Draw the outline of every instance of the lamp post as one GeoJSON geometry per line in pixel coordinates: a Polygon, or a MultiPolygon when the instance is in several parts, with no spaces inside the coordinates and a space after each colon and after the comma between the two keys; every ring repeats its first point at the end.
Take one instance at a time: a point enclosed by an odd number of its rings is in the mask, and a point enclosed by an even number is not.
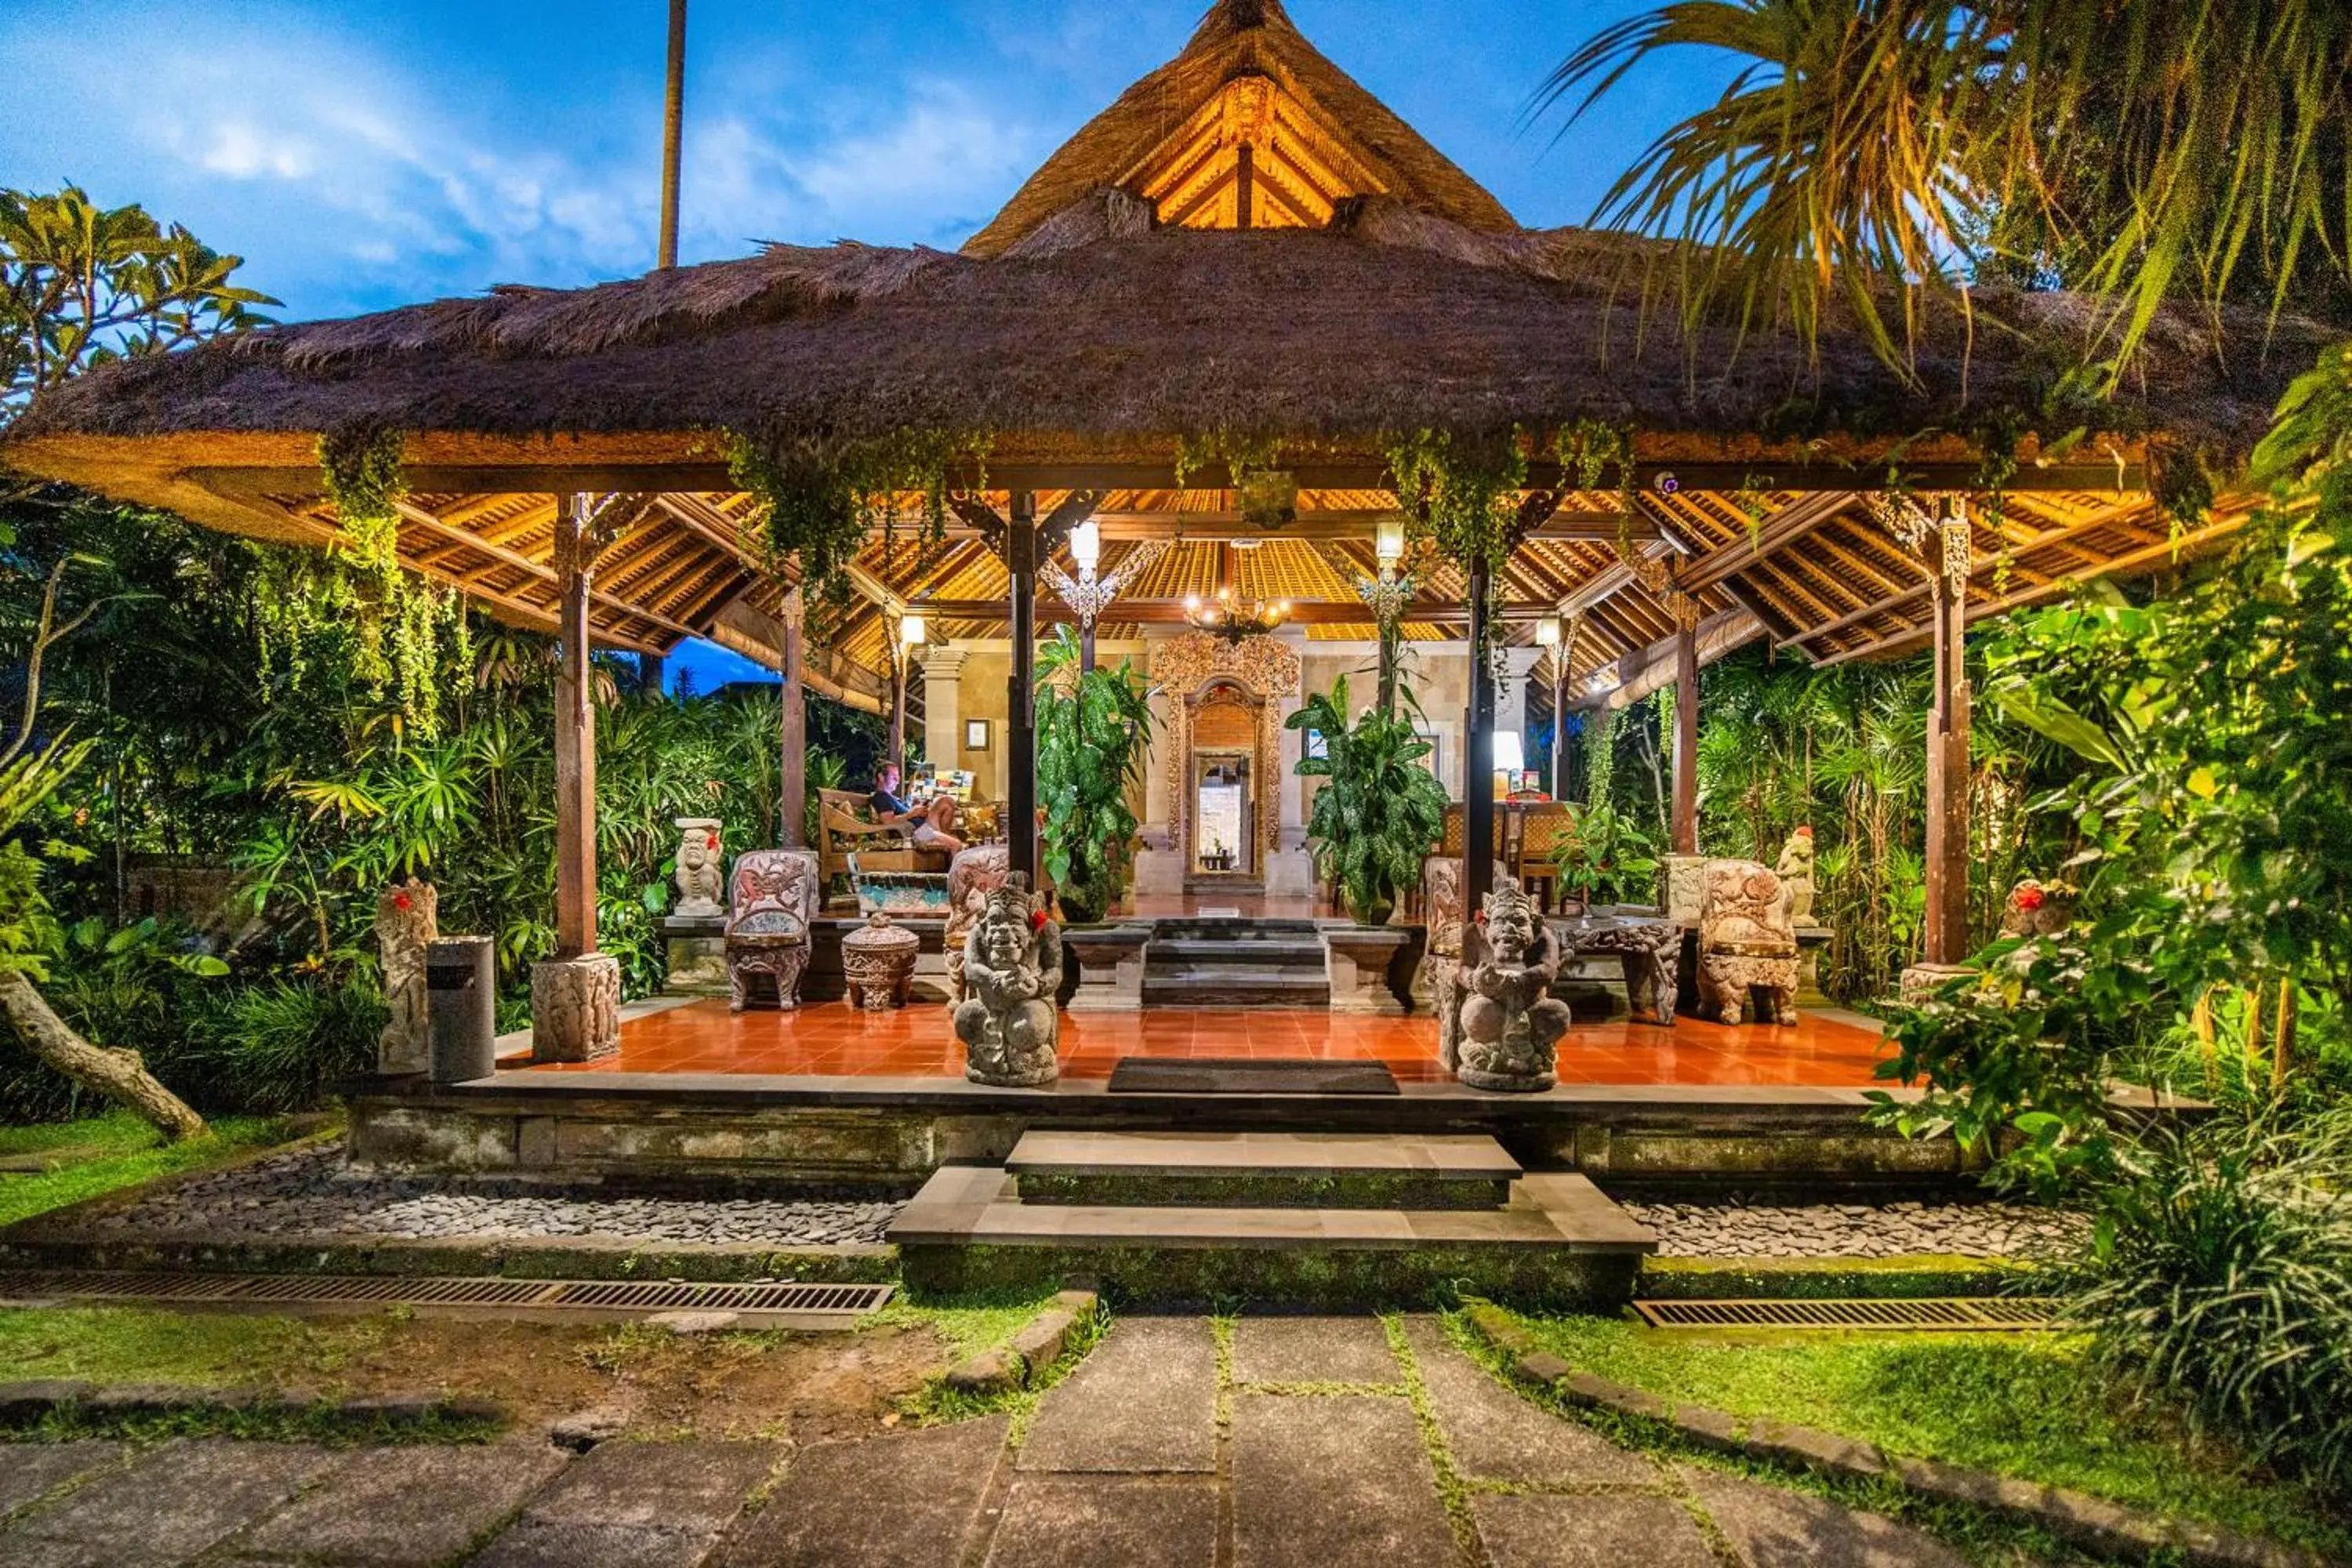
{"type": "Polygon", "coordinates": [[[1549,792],[1554,801],[1565,800],[1565,684],[1570,653],[1560,616],[1549,615],[1536,624],[1536,643],[1548,650],[1551,662],[1551,694],[1552,709],[1549,792]]]}
{"type": "Polygon", "coordinates": [[[908,668],[912,649],[924,644],[927,638],[927,622],[922,615],[904,612],[898,618],[894,660],[893,704],[887,742],[887,759],[903,765],[908,675],[908,668]]]}
{"type": "Polygon", "coordinates": [[[1375,615],[1378,635],[1378,708],[1385,715],[1394,710],[1402,635],[1402,616],[1413,591],[1410,581],[1399,574],[1405,550],[1405,525],[1402,519],[1386,519],[1376,524],[1374,542],[1379,580],[1367,591],[1359,590],[1375,615]]]}
{"type": "Polygon", "coordinates": [[[1094,601],[1101,586],[1097,577],[1101,544],[1099,525],[1090,518],[1073,528],[1068,540],[1072,559],[1078,571],[1077,584],[1084,602],[1071,605],[1080,616],[1081,673],[1091,673],[1096,666],[1096,617],[1110,597],[1104,595],[1102,604],[1094,601]]]}

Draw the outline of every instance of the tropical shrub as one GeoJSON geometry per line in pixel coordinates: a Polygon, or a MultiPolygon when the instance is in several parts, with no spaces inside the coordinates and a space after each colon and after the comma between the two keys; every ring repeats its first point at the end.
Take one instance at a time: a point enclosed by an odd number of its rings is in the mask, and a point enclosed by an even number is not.
{"type": "Polygon", "coordinates": [[[2352,1489],[2352,1195],[2343,1184],[2352,1163],[2352,1117],[2340,1110],[2296,1127],[2231,1118],[2203,1131],[2152,1137],[2131,1173],[2099,1192],[2091,1239],[2038,1279],[2035,1289],[2055,1290],[2120,1381],[2143,1394],[2175,1398],[2199,1422],[2228,1428],[2263,1455],[2294,1465],[2335,1490],[2352,1489]]]}
{"type": "Polygon", "coordinates": [[[1139,781],[1152,721],[1146,689],[1128,660],[1112,669],[1080,670],[1081,643],[1068,626],[1061,626],[1041,652],[1036,700],[1036,795],[1044,812],[1045,868],[1070,920],[1084,922],[1103,919],[1122,891],[1130,845],[1139,826],[1128,798],[1139,781]]]}
{"type": "Polygon", "coordinates": [[[1326,780],[1314,795],[1307,828],[1318,876],[1336,885],[1358,921],[1375,926],[1388,921],[1401,891],[1417,884],[1423,860],[1441,840],[1447,798],[1444,785],[1421,763],[1433,748],[1421,738],[1410,715],[1415,710],[1410,691],[1401,688],[1398,710],[1370,707],[1349,725],[1348,684],[1344,675],[1336,678],[1331,692],[1313,695],[1286,721],[1286,728],[1312,731],[1322,737],[1324,755],[1303,757],[1296,768],[1298,776],[1326,780]]]}
{"type": "Polygon", "coordinates": [[[202,1104],[254,1112],[296,1111],[318,1107],[336,1083],[370,1071],[389,1012],[372,966],[362,966],[345,980],[273,980],[238,988],[218,997],[192,1026],[189,1058],[199,1081],[189,1086],[202,1104]]]}
{"type": "Polygon", "coordinates": [[[1628,816],[1603,803],[1574,810],[1571,828],[1556,842],[1552,855],[1565,893],[1591,903],[1651,902],[1654,899],[1659,861],[1656,840],[1628,816]]]}

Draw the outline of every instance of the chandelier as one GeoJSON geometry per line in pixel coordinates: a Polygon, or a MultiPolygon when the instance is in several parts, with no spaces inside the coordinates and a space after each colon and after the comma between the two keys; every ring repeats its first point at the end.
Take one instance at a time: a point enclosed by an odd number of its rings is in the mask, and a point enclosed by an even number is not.
{"type": "Polygon", "coordinates": [[[1196,629],[1238,643],[1249,637],[1270,634],[1286,621],[1291,610],[1290,601],[1236,596],[1232,587],[1222,588],[1213,599],[1203,600],[1198,595],[1188,595],[1184,607],[1185,620],[1196,629]]]}

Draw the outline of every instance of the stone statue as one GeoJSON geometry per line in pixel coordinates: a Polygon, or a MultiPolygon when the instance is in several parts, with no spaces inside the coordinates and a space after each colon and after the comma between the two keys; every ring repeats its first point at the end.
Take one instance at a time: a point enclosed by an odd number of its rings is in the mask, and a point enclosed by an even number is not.
{"type": "Polygon", "coordinates": [[[1798,984],[1798,949],[1790,913],[1791,893],[1777,873],[1751,860],[1717,859],[1706,862],[1699,938],[1699,1009],[1734,1026],[1744,1022],[1753,996],[1763,998],[1758,1017],[1780,1024],[1795,1023],[1798,984]]]}
{"type": "Polygon", "coordinates": [[[750,850],[738,857],[732,872],[725,946],[731,1011],[742,1012],[751,999],[753,979],[762,975],[773,981],[778,1007],[788,1009],[797,1005],[799,983],[810,958],[813,923],[818,912],[820,879],[816,855],[805,849],[750,850]]]}
{"type": "Polygon", "coordinates": [[[684,919],[716,919],[723,916],[724,879],[719,820],[683,817],[673,820],[681,836],[676,857],[675,879],[679,897],[672,916],[684,919]]]}
{"type": "Polygon", "coordinates": [[[984,906],[988,893],[1003,886],[1009,872],[1009,848],[1003,844],[970,847],[955,854],[948,873],[948,913],[943,940],[950,1005],[954,1005],[963,1001],[964,945],[984,906]]]}
{"type": "Polygon", "coordinates": [[[1504,1091],[1538,1091],[1556,1082],[1554,1045],[1570,1025],[1569,1007],[1549,994],[1560,963],[1557,942],[1534,903],[1514,879],[1505,878],[1485,900],[1479,921],[1465,932],[1459,979],[1458,1080],[1472,1087],[1504,1091]]]}
{"type": "Polygon", "coordinates": [[[1465,920],[1460,891],[1462,862],[1450,857],[1435,856],[1424,859],[1423,872],[1423,910],[1427,924],[1427,945],[1421,970],[1438,1020],[1441,1059],[1448,1074],[1455,1069],[1458,1052],[1459,976],[1465,920]]]}
{"type": "Polygon", "coordinates": [[[1015,872],[989,894],[965,941],[963,957],[964,999],[953,1009],[953,1026],[967,1053],[967,1078],[973,1081],[1001,1087],[1034,1087],[1053,1082],[1057,1076],[1058,1015],[1055,999],[1063,977],[1060,931],[1030,891],[1026,876],[1015,872]]]}
{"type": "Polygon", "coordinates": [[[1813,829],[1808,824],[1797,827],[1782,847],[1775,870],[1790,897],[1790,913],[1792,924],[1801,927],[1813,924],[1816,892],[1814,875],[1815,847],[1813,829]]]}
{"type": "Polygon", "coordinates": [[[412,879],[386,889],[377,903],[375,931],[379,944],[382,979],[391,1016],[379,1039],[378,1071],[390,1077],[426,1073],[431,1069],[426,971],[427,950],[437,935],[437,893],[432,885],[412,879]]]}
{"type": "Polygon", "coordinates": [[[2003,937],[2036,938],[2063,934],[2073,922],[2075,889],[2064,884],[2046,884],[2029,877],[2015,885],[2005,902],[2000,931],[2003,937]]]}

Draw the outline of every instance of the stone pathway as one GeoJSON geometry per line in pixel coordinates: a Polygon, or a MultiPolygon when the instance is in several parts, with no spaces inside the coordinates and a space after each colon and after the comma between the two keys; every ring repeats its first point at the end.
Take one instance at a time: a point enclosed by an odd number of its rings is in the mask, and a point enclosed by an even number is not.
{"type": "Polygon", "coordinates": [[[1086,1363],[1045,1398],[1023,1429],[1006,1415],[857,1441],[821,1444],[607,1442],[577,1459],[536,1442],[350,1451],[215,1440],[175,1442],[143,1451],[103,1442],[0,1447],[0,1560],[16,1568],[1316,1568],[1355,1563],[1404,1568],[1958,1568],[1960,1558],[1916,1531],[1819,1499],[1634,1453],[1529,1404],[1464,1357],[1432,1318],[1402,1321],[1399,1345],[1380,1319],[1242,1318],[1226,1336],[1200,1318],[1122,1319],[1086,1363]]]}
{"type": "Polygon", "coordinates": [[[859,1198],[698,1201],[559,1194],[498,1178],[379,1175],[348,1169],[340,1148],[331,1144],[294,1151],[166,1187],[131,1205],[96,1217],[85,1227],[100,1236],[203,1232],[226,1241],[243,1237],[517,1240],[575,1237],[623,1242],[779,1247],[878,1242],[903,1204],[859,1198]]]}
{"type": "Polygon", "coordinates": [[[2030,1205],[1998,1203],[1926,1203],[1908,1201],[1879,1204],[1791,1205],[1738,1201],[1700,1203],[1620,1202],[1629,1214],[1658,1233],[1662,1255],[1716,1258],[1887,1258],[1932,1254],[1982,1258],[2020,1258],[2077,1239],[2087,1226],[2082,1215],[2030,1205]]]}

